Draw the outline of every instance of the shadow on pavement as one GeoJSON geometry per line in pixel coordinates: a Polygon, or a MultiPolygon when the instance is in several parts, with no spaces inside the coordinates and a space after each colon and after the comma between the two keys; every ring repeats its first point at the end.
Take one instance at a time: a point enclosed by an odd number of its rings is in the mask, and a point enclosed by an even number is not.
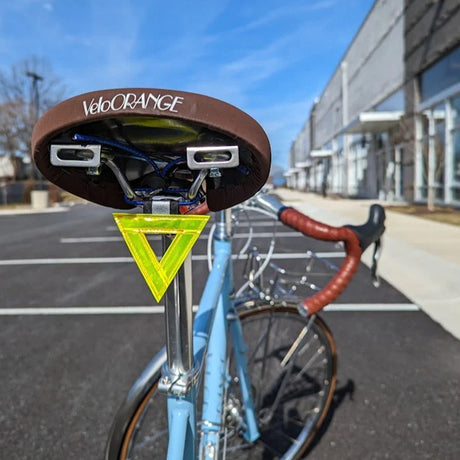
{"type": "Polygon", "coordinates": [[[341,386],[336,388],[333,397],[328,413],[321,427],[318,431],[310,446],[308,448],[304,455],[305,458],[318,445],[322,438],[324,434],[327,430],[334,416],[335,412],[340,406],[347,396],[351,400],[353,400],[355,389],[355,385],[354,380],[348,379],[346,383],[341,386]]]}

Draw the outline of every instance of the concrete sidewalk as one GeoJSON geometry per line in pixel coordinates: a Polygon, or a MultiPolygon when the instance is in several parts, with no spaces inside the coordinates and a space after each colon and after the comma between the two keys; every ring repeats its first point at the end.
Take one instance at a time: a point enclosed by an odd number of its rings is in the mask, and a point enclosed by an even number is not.
{"type": "MultiPolygon", "coordinates": [[[[379,264],[379,274],[409,298],[434,320],[460,340],[460,227],[436,222],[395,212],[387,211],[386,230],[383,242],[383,251],[379,264]]],[[[305,193],[284,189],[277,189],[276,192],[287,205],[291,205],[313,218],[332,225],[357,224],[366,222],[370,204],[377,202],[376,200],[357,200],[326,198],[310,193],[305,193]]],[[[363,262],[370,265],[371,251],[367,250],[363,257],[363,262]]]]}

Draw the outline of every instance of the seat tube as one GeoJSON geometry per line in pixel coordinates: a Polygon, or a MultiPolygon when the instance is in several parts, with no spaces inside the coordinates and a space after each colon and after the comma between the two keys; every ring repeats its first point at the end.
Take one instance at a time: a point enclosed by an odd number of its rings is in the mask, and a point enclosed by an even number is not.
{"type": "MultiPolygon", "coordinates": [[[[174,382],[184,376],[191,375],[194,366],[192,330],[193,320],[192,315],[191,256],[189,255],[180,269],[164,296],[165,304],[166,341],[167,357],[167,377],[174,390],[174,382]]],[[[179,395],[172,393],[168,394],[168,422],[170,437],[167,460],[196,460],[197,456],[198,443],[196,439],[196,386],[192,385],[184,394],[179,395]]],[[[170,242],[170,236],[165,236],[163,243],[166,247],[170,242]]]]}
{"type": "Polygon", "coordinates": [[[167,460],[196,460],[198,443],[196,439],[196,409],[197,387],[193,386],[184,397],[179,397],[172,395],[168,395],[167,403],[168,407],[168,416],[169,436],[167,460]]]}

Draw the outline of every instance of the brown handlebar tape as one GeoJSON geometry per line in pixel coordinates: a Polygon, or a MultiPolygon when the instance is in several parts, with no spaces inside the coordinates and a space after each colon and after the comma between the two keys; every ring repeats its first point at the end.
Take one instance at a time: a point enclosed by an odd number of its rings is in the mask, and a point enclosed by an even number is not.
{"type": "Polygon", "coordinates": [[[279,218],[285,224],[307,236],[326,241],[342,241],[345,243],[346,257],[340,268],[328,284],[323,289],[312,296],[305,299],[302,303],[306,308],[309,315],[316,313],[336,299],[352,279],[358,267],[362,253],[358,238],[352,230],[346,227],[333,227],[323,223],[314,220],[292,208],[286,208],[280,212],[279,218]]]}

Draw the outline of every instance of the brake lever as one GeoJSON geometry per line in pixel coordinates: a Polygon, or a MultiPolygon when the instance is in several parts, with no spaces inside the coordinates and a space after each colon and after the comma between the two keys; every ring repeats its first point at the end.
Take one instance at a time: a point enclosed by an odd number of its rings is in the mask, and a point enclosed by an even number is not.
{"type": "Polygon", "coordinates": [[[380,237],[374,244],[373,254],[372,257],[372,261],[371,272],[372,282],[375,287],[379,287],[380,285],[380,278],[377,272],[378,265],[378,261],[380,257],[381,253],[381,249],[382,245],[380,237]]]}

